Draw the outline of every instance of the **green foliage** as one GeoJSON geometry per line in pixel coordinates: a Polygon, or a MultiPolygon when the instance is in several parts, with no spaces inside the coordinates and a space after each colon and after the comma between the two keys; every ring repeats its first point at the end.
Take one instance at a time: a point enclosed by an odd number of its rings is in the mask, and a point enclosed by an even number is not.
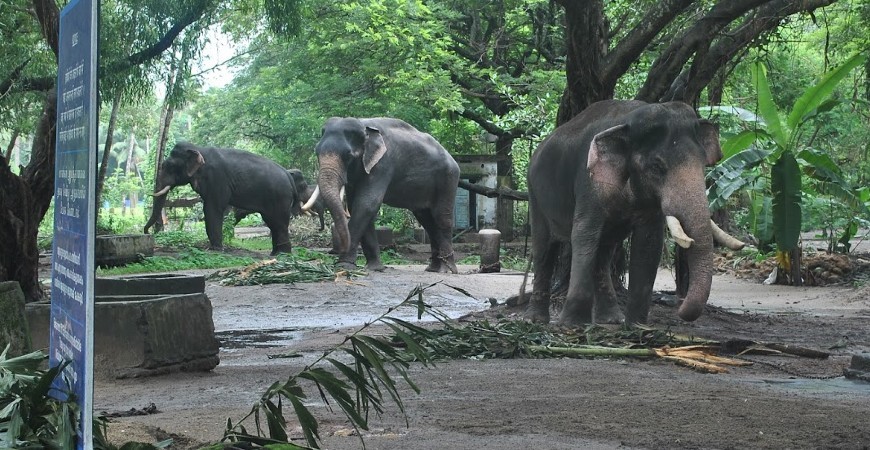
{"type": "Polygon", "coordinates": [[[772,168],[772,178],[773,206],[772,210],[774,233],[779,251],[784,252],[794,250],[797,246],[800,237],[801,225],[801,174],[796,160],[790,151],[781,155],[772,168]]]}
{"type": "Polygon", "coordinates": [[[756,117],[747,117],[745,110],[720,108],[722,112],[739,114],[742,118],[750,120],[751,129],[734,135],[725,141],[723,149],[726,159],[707,176],[713,183],[708,195],[714,208],[721,207],[730,196],[749,185],[757,189],[750,193],[749,217],[752,231],[763,248],[775,239],[780,252],[786,252],[795,248],[799,241],[803,215],[801,208],[802,176],[809,176],[815,190],[803,189],[803,194],[832,196],[852,206],[855,212],[866,215],[870,211],[860,198],[860,190],[849,183],[838,164],[826,153],[812,147],[814,138],[822,124],[817,120],[840,103],[830,99],[838,83],[867,58],[862,54],[855,54],[838,67],[824,75],[821,80],[808,88],[799,96],[785,119],[781,117],[771,92],[766,69],[761,63],[752,64],[751,79],[757,90],[757,110],[761,120],[756,117]],[[804,134],[804,128],[812,123],[816,123],[816,132],[809,140],[804,134]],[[765,167],[770,167],[769,181],[765,179],[765,167]]]}
{"type": "Polygon", "coordinates": [[[441,328],[426,331],[426,335],[412,336],[421,346],[429,348],[435,358],[501,359],[527,357],[554,357],[545,351],[531,351],[532,347],[542,347],[580,348],[592,346],[614,348],[651,348],[667,346],[679,346],[708,342],[701,339],[677,335],[671,332],[650,328],[618,329],[607,328],[593,325],[584,329],[568,330],[559,330],[547,325],[533,323],[526,321],[500,318],[496,321],[482,320],[474,321],[458,325],[444,321],[441,328]]]}
{"type": "Polygon", "coordinates": [[[397,208],[386,205],[382,205],[377,215],[375,225],[379,227],[383,226],[391,228],[394,232],[400,235],[410,235],[415,227],[419,226],[411,211],[401,208],[397,208]]]}
{"type": "Polygon", "coordinates": [[[40,449],[44,448],[73,449],[79,413],[75,403],[57,401],[49,396],[52,382],[62,371],[66,364],[61,364],[44,371],[40,368],[47,359],[47,355],[39,351],[13,358],[7,358],[8,345],[0,355],[0,448],[40,449]]]}
{"type": "MultiPolygon", "coordinates": [[[[499,261],[502,268],[507,269],[521,271],[525,271],[528,266],[529,262],[528,258],[510,251],[505,248],[500,248],[499,253],[499,261]]],[[[474,265],[480,265],[480,255],[474,254],[470,254],[458,261],[457,264],[474,265]]]]}
{"type": "Polygon", "coordinates": [[[189,248],[180,252],[177,257],[167,256],[157,256],[147,257],[141,262],[130,264],[120,267],[97,269],[97,274],[102,276],[158,272],[167,272],[196,269],[213,269],[249,265],[254,263],[254,258],[200,250],[195,248],[189,248]]]}
{"type": "Polygon", "coordinates": [[[195,233],[179,230],[174,231],[166,231],[155,234],[155,244],[165,249],[186,250],[205,243],[207,239],[204,232],[195,233]]]}
{"type": "Polygon", "coordinates": [[[332,281],[341,276],[351,277],[362,275],[360,271],[348,271],[335,268],[335,257],[319,252],[298,247],[289,254],[280,254],[270,259],[253,263],[241,268],[215,272],[208,278],[219,280],[220,284],[226,286],[237,286],[258,285],[278,283],[289,284],[307,282],[332,281]]]}

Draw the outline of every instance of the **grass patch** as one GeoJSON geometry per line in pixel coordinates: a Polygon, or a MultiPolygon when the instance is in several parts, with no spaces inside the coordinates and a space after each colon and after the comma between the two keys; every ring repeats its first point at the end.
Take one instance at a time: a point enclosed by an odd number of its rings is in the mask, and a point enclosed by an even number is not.
{"type": "Polygon", "coordinates": [[[174,256],[155,256],[145,258],[142,262],[129,264],[123,267],[105,268],[97,269],[97,275],[120,275],[156,272],[168,272],[195,269],[215,269],[250,265],[254,263],[255,259],[250,257],[238,256],[212,252],[208,252],[194,248],[189,248],[174,256]]]}
{"type": "MultiPolygon", "coordinates": [[[[502,248],[500,251],[499,261],[501,265],[501,268],[519,271],[526,271],[529,262],[528,258],[512,254],[512,252],[502,248]]],[[[470,265],[480,265],[480,256],[476,254],[470,254],[456,262],[457,264],[470,265]]]]}
{"type": "Polygon", "coordinates": [[[271,237],[267,236],[262,237],[246,238],[242,239],[238,238],[233,239],[231,243],[231,247],[254,251],[264,251],[271,252],[272,248],[272,242],[271,237]]]}

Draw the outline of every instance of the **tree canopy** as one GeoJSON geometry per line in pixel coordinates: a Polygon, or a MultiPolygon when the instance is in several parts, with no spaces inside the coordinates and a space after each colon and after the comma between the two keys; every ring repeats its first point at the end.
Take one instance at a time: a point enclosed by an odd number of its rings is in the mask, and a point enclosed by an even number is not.
{"type": "MultiPolygon", "coordinates": [[[[490,153],[497,156],[499,176],[511,187],[523,188],[527,149],[594,101],[617,97],[655,101],[677,99],[699,107],[726,105],[754,111],[757,91],[749,74],[749,64],[761,60],[767,65],[772,94],[783,105],[789,105],[820,76],[854,54],[867,51],[870,7],[866,0],[672,0],[660,1],[494,0],[320,0],[113,0],[101,2],[100,100],[106,110],[117,99],[122,111],[116,150],[129,145],[132,130],[156,141],[157,97],[151,93],[174,76],[178,81],[166,88],[169,103],[189,118],[175,137],[210,145],[238,147],[262,153],[283,165],[299,167],[311,176],[316,170],[312,149],[324,120],[331,116],[397,116],[436,136],[453,153],[490,153]],[[237,42],[233,62],[240,70],[230,85],[201,92],[204,75],[195,71],[205,45],[218,30],[237,42]]],[[[14,142],[13,136],[33,135],[30,161],[16,174],[2,157],[4,194],[0,207],[26,225],[14,227],[9,214],[0,215],[0,280],[19,279],[30,298],[38,296],[34,273],[12,275],[9,268],[23,260],[34,261],[36,226],[46,213],[53,193],[54,123],[50,93],[55,83],[59,4],[50,0],[11,0],[0,4],[0,54],[7,63],[0,71],[0,137],[14,142]],[[20,192],[21,203],[11,202],[9,192],[20,192]]],[[[870,63],[865,63],[860,74],[851,76],[833,94],[843,105],[823,113],[833,120],[819,121],[811,143],[824,148],[836,163],[858,162],[843,172],[848,179],[867,180],[866,149],[870,63]]],[[[723,138],[739,134],[747,125],[722,115],[723,138]]]]}

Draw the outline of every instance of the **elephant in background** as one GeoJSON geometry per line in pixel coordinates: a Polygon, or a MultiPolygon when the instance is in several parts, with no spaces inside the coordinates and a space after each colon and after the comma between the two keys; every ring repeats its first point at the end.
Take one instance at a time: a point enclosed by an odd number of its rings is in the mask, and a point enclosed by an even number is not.
{"type": "Polygon", "coordinates": [[[594,323],[645,323],[648,318],[652,290],[660,260],[666,220],[678,243],[684,246],[689,272],[687,288],[677,315],[687,321],[693,321],[702,313],[710,292],[713,270],[713,233],[705,190],[705,167],[716,163],[722,157],[716,126],[700,118],[689,105],[677,102],[650,104],[639,101],[606,101],[596,103],[558,128],[538,146],[530,161],[528,172],[529,200],[533,261],[535,272],[532,295],[525,313],[527,320],[549,323],[550,290],[554,268],[561,244],[570,245],[570,272],[566,299],[560,315],[560,323],[567,325],[594,323]],[[619,308],[610,275],[611,260],[615,250],[631,234],[628,301],[624,315],[619,308]]]}
{"type": "MultiPolygon", "coordinates": [[[[302,172],[298,169],[287,169],[287,173],[291,176],[297,193],[299,197],[299,203],[302,204],[308,202],[313,193],[315,188],[310,186],[307,182],[302,172]]],[[[320,226],[319,231],[325,230],[324,215],[325,210],[322,199],[316,199],[313,204],[306,212],[311,215],[315,215],[319,218],[320,226]]],[[[233,207],[234,223],[236,225],[243,219],[254,212],[254,211],[233,207]]]]}
{"type": "Polygon", "coordinates": [[[158,188],[154,195],[154,203],[152,213],[144,228],[145,234],[160,218],[169,190],[176,186],[188,184],[201,196],[207,235],[211,249],[222,249],[223,234],[222,227],[224,213],[229,206],[260,213],[271,232],[273,254],[290,251],[291,247],[288,228],[291,215],[301,213],[298,194],[291,176],[281,166],[266,158],[246,151],[197,146],[186,142],[177,143],[163,163],[158,174],[158,188]]]}
{"type": "MultiPolygon", "coordinates": [[[[293,179],[300,198],[300,203],[306,204],[311,198],[314,193],[315,187],[308,184],[300,170],[296,169],[289,169],[288,172],[293,179]]],[[[325,207],[322,198],[315,198],[312,205],[306,209],[305,213],[316,215],[319,219],[319,231],[323,231],[325,228],[324,216],[325,212],[325,207]]]]}
{"type": "Polygon", "coordinates": [[[315,148],[320,167],[315,199],[321,197],[333,220],[340,266],[355,268],[357,249],[361,244],[366,260],[366,269],[378,271],[383,270],[375,228],[376,215],[382,203],[410,210],[431,238],[431,256],[427,271],[457,273],[452,244],[454,202],[459,180],[459,166],[452,157],[430,134],[422,133],[402,120],[389,118],[344,118],[334,117],[327,120],[322,129],[322,136],[315,148]],[[349,212],[345,210],[340,195],[345,191],[349,212]]]}

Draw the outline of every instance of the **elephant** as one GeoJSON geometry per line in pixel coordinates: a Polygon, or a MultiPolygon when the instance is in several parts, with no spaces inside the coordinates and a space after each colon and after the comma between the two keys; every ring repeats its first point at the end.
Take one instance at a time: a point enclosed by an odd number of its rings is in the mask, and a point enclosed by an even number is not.
{"type": "Polygon", "coordinates": [[[532,294],[524,314],[527,320],[545,323],[550,321],[551,282],[560,247],[567,245],[570,249],[570,269],[567,294],[559,318],[560,323],[569,326],[592,323],[625,323],[629,325],[647,323],[653,287],[663,248],[665,222],[684,250],[689,269],[687,286],[677,315],[685,321],[693,321],[701,315],[710,293],[713,271],[712,252],[714,231],[706,198],[704,168],[722,159],[717,126],[699,117],[689,105],[679,102],[651,104],[640,101],[609,100],[595,103],[556,130],[539,145],[531,158],[528,169],[529,208],[534,276],[532,294]],[[631,234],[628,297],[624,314],[619,308],[610,275],[611,260],[615,250],[631,234]]]}
{"type": "Polygon", "coordinates": [[[160,168],[152,213],[144,228],[145,234],[159,219],[169,191],[173,187],[188,184],[201,196],[207,235],[211,249],[222,249],[223,235],[222,224],[224,213],[229,206],[260,213],[271,232],[273,254],[292,251],[288,228],[291,215],[301,213],[298,194],[292,179],[285,169],[267,158],[243,150],[202,147],[186,142],[179,142],[172,150],[160,168]]]}
{"type": "MultiPolygon", "coordinates": [[[[298,169],[288,169],[287,171],[294,183],[295,189],[299,196],[299,202],[304,203],[309,200],[315,189],[309,185],[301,171],[298,169]]],[[[308,211],[308,214],[315,215],[319,218],[320,226],[319,231],[325,230],[324,214],[325,210],[323,204],[322,199],[317,199],[308,211]]],[[[236,225],[243,219],[254,212],[254,211],[233,207],[234,221],[236,225]]],[[[299,210],[301,212],[301,204],[299,210]]]]}
{"type": "Polygon", "coordinates": [[[452,246],[452,231],[454,223],[454,205],[460,172],[457,162],[431,135],[421,132],[402,120],[391,118],[370,118],[332,117],[325,122],[320,139],[315,148],[320,167],[317,185],[313,199],[321,197],[333,220],[339,265],[346,268],[355,268],[357,249],[361,243],[368,270],[381,271],[385,268],[381,261],[375,227],[376,215],[382,203],[410,210],[431,238],[431,256],[426,271],[458,273],[452,246]],[[341,192],[346,192],[348,211],[344,210],[341,192]]]}
{"type": "MultiPolygon", "coordinates": [[[[298,193],[299,193],[301,203],[307,203],[311,198],[314,193],[315,188],[308,184],[300,170],[296,169],[289,169],[288,172],[293,179],[298,193]]],[[[323,231],[325,228],[325,223],[324,219],[325,209],[322,198],[316,198],[312,206],[305,211],[308,214],[316,215],[319,219],[319,231],[323,231]]]]}

